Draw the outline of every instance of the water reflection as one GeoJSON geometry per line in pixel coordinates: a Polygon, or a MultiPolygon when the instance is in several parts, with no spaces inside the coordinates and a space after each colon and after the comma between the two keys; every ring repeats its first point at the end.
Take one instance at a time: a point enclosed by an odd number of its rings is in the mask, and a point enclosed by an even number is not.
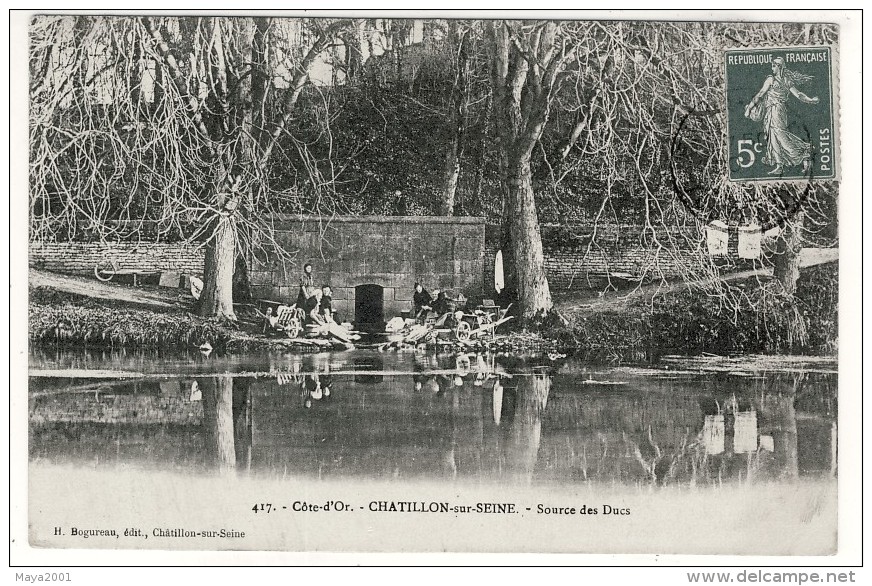
{"type": "Polygon", "coordinates": [[[203,411],[204,464],[222,473],[227,473],[238,467],[245,470],[250,470],[252,447],[252,415],[250,391],[250,379],[242,377],[235,378],[227,374],[213,377],[207,377],[192,383],[192,387],[197,389],[192,394],[193,399],[202,401],[203,411]]]}
{"type": "Polygon", "coordinates": [[[804,475],[836,474],[835,375],[768,375],[764,377],[696,376],[687,377],[641,376],[617,369],[598,371],[596,378],[498,360],[495,356],[410,354],[399,358],[360,352],[331,355],[258,357],[255,364],[236,357],[230,362],[184,362],[188,370],[178,375],[167,375],[173,367],[122,356],[121,363],[138,374],[129,380],[95,377],[93,369],[119,369],[119,362],[92,356],[44,356],[32,361],[52,377],[35,370],[30,386],[30,458],[107,465],[132,465],[226,474],[300,475],[314,477],[421,478],[521,484],[595,482],[656,485],[789,480],[804,475]],[[57,376],[59,364],[77,376],[57,376]]]}
{"type": "Polygon", "coordinates": [[[236,467],[235,428],[235,420],[233,411],[234,401],[234,380],[231,375],[203,378],[201,386],[204,417],[203,425],[206,431],[204,451],[208,462],[220,471],[225,472],[236,467]]]}

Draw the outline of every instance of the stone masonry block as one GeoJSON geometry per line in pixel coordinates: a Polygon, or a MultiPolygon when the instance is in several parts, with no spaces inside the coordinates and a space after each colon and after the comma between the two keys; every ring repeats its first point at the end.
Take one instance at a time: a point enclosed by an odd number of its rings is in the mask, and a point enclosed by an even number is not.
{"type": "Polygon", "coordinates": [[[350,285],[350,277],[347,270],[341,270],[341,269],[335,273],[331,275],[331,286],[337,289],[346,287],[350,285]]]}
{"type": "Polygon", "coordinates": [[[335,312],[341,320],[347,320],[351,315],[353,313],[354,305],[353,301],[343,299],[341,300],[334,299],[332,304],[334,312],[335,312]]]}
{"type": "Polygon", "coordinates": [[[180,284],[181,278],[180,273],[171,271],[165,271],[161,273],[159,281],[159,286],[163,287],[178,288],[180,284]]]}
{"type": "Polygon", "coordinates": [[[384,306],[385,312],[385,319],[387,320],[393,317],[401,315],[403,311],[408,311],[410,308],[409,304],[406,302],[392,300],[390,301],[386,301],[384,306]]]}
{"type": "Polygon", "coordinates": [[[294,288],[287,286],[279,286],[278,296],[283,300],[292,300],[296,298],[298,292],[298,288],[294,288]]]}

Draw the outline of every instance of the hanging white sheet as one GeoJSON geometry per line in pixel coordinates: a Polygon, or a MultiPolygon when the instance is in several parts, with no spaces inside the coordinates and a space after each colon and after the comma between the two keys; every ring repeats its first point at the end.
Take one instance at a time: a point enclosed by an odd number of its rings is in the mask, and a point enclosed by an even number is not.
{"type": "Polygon", "coordinates": [[[755,452],[758,446],[757,429],[757,415],[755,410],[744,412],[738,412],[734,414],[734,453],[744,453],[755,452]]]}
{"type": "Polygon", "coordinates": [[[712,256],[727,256],[729,234],[727,224],[721,221],[717,220],[706,226],[706,235],[709,254],[712,256]]]}
{"type": "Polygon", "coordinates": [[[760,257],[761,253],[761,248],[762,232],[759,225],[739,226],[738,233],[738,249],[739,257],[745,259],[756,259],[760,257]]]}
{"type": "Polygon", "coordinates": [[[703,434],[703,443],[707,454],[712,455],[722,454],[725,449],[725,423],[723,414],[705,415],[703,434]]]}
{"type": "Polygon", "coordinates": [[[500,249],[496,254],[494,268],[494,289],[498,295],[505,287],[503,264],[503,254],[500,249]]]}

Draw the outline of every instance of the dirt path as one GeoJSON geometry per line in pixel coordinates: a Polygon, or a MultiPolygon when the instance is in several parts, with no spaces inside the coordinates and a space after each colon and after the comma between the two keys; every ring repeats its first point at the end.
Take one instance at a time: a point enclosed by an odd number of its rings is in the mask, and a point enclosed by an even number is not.
{"type": "MultiPolygon", "coordinates": [[[[577,296],[556,302],[555,307],[561,314],[571,319],[600,312],[607,312],[619,311],[632,302],[642,299],[649,299],[655,295],[666,293],[692,286],[698,286],[708,284],[705,280],[674,283],[659,283],[640,287],[628,293],[611,291],[601,294],[594,292],[585,296],[577,296]]],[[[828,249],[804,248],[800,260],[800,268],[806,268],[832,262],[838,262],[838,249],[828,249]]],[[[728,282],[747,279],[755,277],[762,279],[772,278],[773,270],[768,268],[736,272],[721,277],[722,281],[728,282]]]]}
{"type": "MultiPolygon", "coordinates": [[[[657,294],[663,294],[697,285],[705,285],[708,281],[701,280],[676,283],[658,283],[640,287],[628,293],[623,291],[612,291],[583,298],[566,299],[555,303],[555,308],[567,317],[572,317],[592,314],[600,312],[608,312],[621,310],[631,303],[643,299],[649,299],[657,294]]],[[[772,269],[761,269],[737,272],[722,277],[722,281],[732,281],[758,277],[764,279],[772,278],[772,269]]]]}
{"type": "Polygon", "coordinates": [[[156,309],[180,309],[180,290],[166,288],[166,292],[139,288],[107,282],[102,282],[84,277],[65,275],[29,268],[29,282],[31,286],[45,286],[61,291],[104,300],[114,300],[156,309]]]}

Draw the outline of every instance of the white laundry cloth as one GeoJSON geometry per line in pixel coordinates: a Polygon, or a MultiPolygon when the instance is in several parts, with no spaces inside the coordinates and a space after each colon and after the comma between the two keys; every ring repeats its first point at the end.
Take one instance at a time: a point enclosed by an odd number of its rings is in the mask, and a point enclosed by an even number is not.
{"type": "Polygon", "coordinates": [[[751,411],[734,413],[734,453],[744,453],[755,452],[758,446],[757,435],[757,416],[756,411],[751,411]]]}
{"type": "Polygon", "coordinates": [[[741,226],[738,231],[738,249],[739,257],[745,259],[756,259],[760,257],[761,253],[761,248],[762,232],[759,225],[750,225],[746,226],[741,226]]]}
{"type": "Polygon", "coordinates": [[[727,224],[721,221],[717,220],[706,226],[706,235],[709,254],[712,256],[727,256],[729,234],[727,224]]]}
{"type": "Polygon", "coordinates": [[[764,232],[764,236],[767,238],[775,238],[779,236],[782,230],[781,226],[775,226],[764,232]]]}
{"type": "Polygon", "coordinates": [[[191,392],[190,396],[189,401],[194,402],[202,400],[202,393],[200,389],[197,381],[196,380],[191,383],[191,392]]]}
{"type": "Polygon", "coordinates": [[[494,288],[497,293],[500,293],[505,287],[503,263],[503,254],[501,250],[496,252],[494,267],[494,288]]]}
{"type": "Polygon", "coordinates": [[[725,423],[723,414],[706,415],[704,420],[703,441],[706,453],[710,455],[717,455],[723,453],[725,448],[725,423]]]}

